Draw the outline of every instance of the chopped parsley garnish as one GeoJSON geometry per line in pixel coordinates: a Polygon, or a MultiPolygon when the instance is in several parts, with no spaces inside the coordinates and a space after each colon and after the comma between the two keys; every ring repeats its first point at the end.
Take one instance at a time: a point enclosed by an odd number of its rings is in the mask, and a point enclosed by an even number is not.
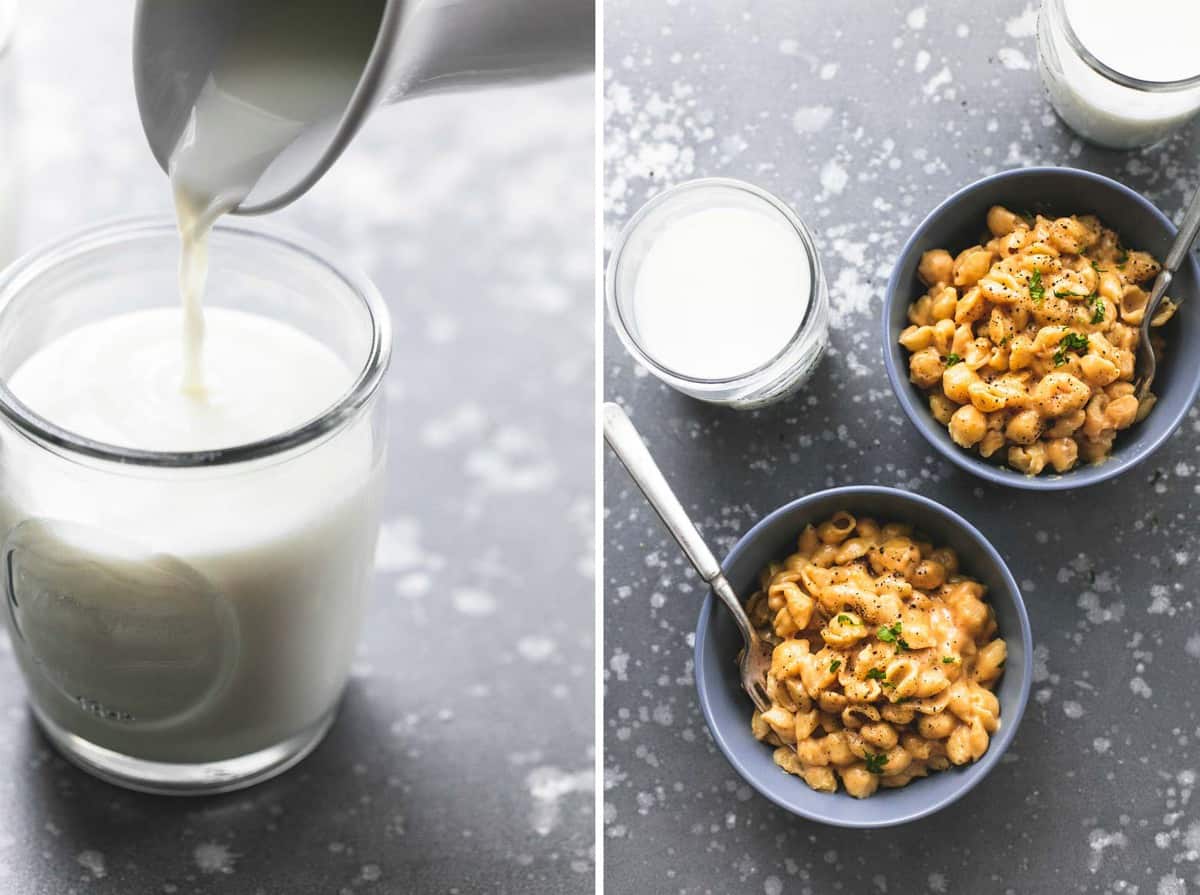
{"type": "Polygon", "coordinates": [[[952,656],[947,655],[942,657],[942,664],[953,664],[958,660],[952,656]]]}
{"type": "Polygon", "coordinates": [[[957,353],[951,353],[945,357],[945,363],[947,367],[951,367],[963,361],[962,359],[957,353]]]}
{"type": "Polygon", "coordinates": [[[1058,348],[1053,357],[1055,366],[1061,366],[1067,362],[1067,351],[1087,351],[1089,344],[1088,337],[1074,332],[1068,332],[1060,342],[1058,348]]]}
{"type": "Polygon", "coordinates": [[[834,659],[830,664],[829,669],[830,673],[836,673],[842,664],[840,660],[834,659]]]}
{"type": "Polygon", "coordinates": [[[1098,324],[1103,322],[1105,318],[1105,308],[1103,298],[1096,293],[1092,293],[1087,300],[1093,306],[1093,312],[1091,320],[1092,324],[1098,324]]]}
{"type": "Polygon", "coordinates": [[[885,673],[882,669],[876,668],[872,668],[866,673],[866,678],[872,680],[883,681],[885,677],[885,673]]]}
{"type": "Polygon", "coordinates": [[[881,753],[877,754],[871,753],[866,753],[865,757],[866,767],[869,772],[878,775],[883,775],[883,769],[889,759],[887,753],[881,753]]]}
{"type": "Polygon", "coordinates": [[[843,613],[836,616],[836,621],[844,625],[855,625],[860,624],[853,617],[843,613]]]}
{"type": "Polygon", "coordinates": [[[896,643],[901,642],[902,623],[898,621],[890,626],[883,626],[878,629],[877,636],[880,641],[887,643],[896,643]]]}
{"type": "Polygon", "coordinates": [[[1040,269],[1035,269],[1033,272],[1029,282],[1029,290],[1031,298],[1036,302],[1041,302],[1045,294],[1045,289],[1042,283],[1042,277],[1040,269]]]}
{"type": "Polygon", "coordinates": [[[1118,266],[1124,266],[1127,262],[1129,258],[1129,254],[1127,250],[1122,249],[1120,253],[1116,258],[1116,262],[1118,266]]]}
{"type": "Polygon", "coordinates": [[[1078,294],[1068,290],[1056,290],[1054,294],[1056,297],[1065,298],[1077,298],[1078,294]]]}
{"type": "Polygon", "coordinates": [[[1091,260],[1091,264],[1093,268],[1097,273],[1101,273],[1106,272],[1106,269],[1100,267],[1095,260],[1091,260]]]}

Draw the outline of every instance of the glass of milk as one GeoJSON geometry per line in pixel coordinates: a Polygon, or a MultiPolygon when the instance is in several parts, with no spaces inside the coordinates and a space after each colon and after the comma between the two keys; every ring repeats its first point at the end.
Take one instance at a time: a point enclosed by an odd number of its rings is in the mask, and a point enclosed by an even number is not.
{"type": "Polygon", "coordinates": [[[1055,110],[1071,128],[1088,141],[1117,150],[1150,145],[1168,136],[1200,111],[1200,55],[1195,46],[1200,29],[1200,3],[1177,0],[1140,0],[1135,5],[1121,0],[1044,0],[1038,24],[1039,69],[1055,110]]]}
{"type": "Polygon", "coordinates": [[[630,219],[608,261],[606,291],[611,320],[626,349],[655,376],[674,388],[697,399],[738,408],[752,408],[785,398],[807,381],[827,346],[828,294],[812,236],[798,216],[783,201],[750,184],[730,179],[702,179],[684,183],[656,195],[630,219]]]}
{"type": "Polygon", "coordinates": [[[177,286],[179,241],[174,222],[154,219],[105,225],[23,257],[0,275],[0,554],[4,562],[5,619],[34,713],[51,740],[69,759],[111,782],[156,793],[201,793],[236,789],[278,773],[306,756],[329,727],[348,674],[370,585],[385,461],[385,413],[378,389],[390,354],[389,321],[380,297],[367,278],[332,265],[320,245],[241,222],[219,226],[212,232],[205,342],[207,390],[203,403],[180,390],[182,314],[177,286]]]}

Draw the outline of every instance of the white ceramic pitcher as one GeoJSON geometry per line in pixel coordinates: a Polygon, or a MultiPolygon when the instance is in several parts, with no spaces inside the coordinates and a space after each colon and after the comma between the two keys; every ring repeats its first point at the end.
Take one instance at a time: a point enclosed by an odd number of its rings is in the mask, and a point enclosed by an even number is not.
{"type": "Polygon", "coordinates": [[[544,78],[592,67],[594,58],[594,0],[188,0],[139,0],[135,22],[134,75],[140,114],[153,153],[164,170],[187,125],[191,106],[230,52],[261,57],[272,78],[291,69],[303,77],[305,60],[337,53],[348,58],[360,73],[355,87],[344,103],[335,95],[335,112],[305,130],[272,160],[235,212],[253,214],[274,210],[294,200],[314,184],[340,155],[370,112],[377,106],[440,91],[544,78]]]}

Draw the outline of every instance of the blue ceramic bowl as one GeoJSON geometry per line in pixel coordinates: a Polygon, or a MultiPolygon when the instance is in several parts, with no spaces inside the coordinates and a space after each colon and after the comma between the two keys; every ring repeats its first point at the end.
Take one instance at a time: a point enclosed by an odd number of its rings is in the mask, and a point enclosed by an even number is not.
{"type": "Polygon", "coordinates": [[[907,323],[906,312],[912,301],[926,290],[915,274],[923,251],[946,247],[952,254],[977,243],[984,232],[987,209],[996,203],[1018,211],[1028,210],[1049,215],[1094,214],[1119,234],[1123,245],[1165,258],[1177,229],[1164,214],[1139,194],[1107,177],[1072,168],[1033,167],[1000,172],[967,186],[939,204],[919,226],[903,248],[886,289],[883,313],[884,362],[894,391],[909,419],[936,450],[960,467],[994,483],[1032,490],[1060,490],[1088,485],[1110,479],[1142,461],[1164,443],[1182,421],[1200,391],[1200,351],[1188,347],[1200,344],[1200,269],[1192,255],[1181,266],[1168,293],[1182,303],[1172,322],[1165,328],[1166,356],[1158,369],[1153,389],[1159,401],[1146,419],[1119,434],[1110,457],[1098,465],[1081,465],[1064,474],[1029,476],[983,458],[952,443],[946,427],[933,418],[925,396],[908,378],[908,353],[896,340],[907,323]]]}
{"type": "Polygon", "coordinates": [[[754,705],[741,688],[735,658],[741,646],[741,638],[729,614],[710,593],[701,610],[695,641],[695,673],[700,703],[716,743],[739,774],[765,797],[796,815],[831,825],[859,828],[884,827],[904,823],[933,813],[964,795],[995,766],[1015,735],[1028,699],[1032,675],[1032,641],[1029,623],[1017,585],[999,554],[973,526],[952,511],[924,497],[884,486],[855,486],[830,489],[791,502],[765,517],[738,541],[723,564],[724,573],[743,599],[757,588],[758,575],[770,560],[781,560],[794,550],[797,537],[807,523],[816,523],[841,510],[879,520],[909,522],[939,545],[948,545],[958,551],[963,571],[986,584],[1000,634],[1007,642],[1008,656],[997,694],[1001,707],[1001,724],[983,758],[974,764],[933,774],[899,789],[882,789],[867,799],[855,799],[844,792],[826,793],[813,791],[798,777],[785,773],[773,763],[771,747],[756,740],[749,729],[754,705]]]}

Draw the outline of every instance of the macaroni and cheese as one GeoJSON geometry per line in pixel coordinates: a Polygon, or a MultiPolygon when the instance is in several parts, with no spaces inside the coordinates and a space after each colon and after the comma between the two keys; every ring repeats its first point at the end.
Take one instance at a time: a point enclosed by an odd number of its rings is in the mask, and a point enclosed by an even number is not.
{"type": "MultiPolygon", "coordinates": [[[[1138,329],[1146,309],[1149,284],[1161,266],[1148,252],[1122,249],[1117,235],[1093,216],[1047,217],[1022,216],[996,205],[986,214],[990,239],[952,256],[943,248],[924,252],[917,273],[929,290],[912,303],[899,342],[909,351],[910,380],[927,393],[932,415],[948,429],[953,442],[986,458],[999,454],[1010,467],[1034,476],[1048,467],[1061,474],[1082,461],[1099,462],[1109,455],[1117,432],[1144,418],[1155,401],[1152,395],[1138,401],[1133,380],[1137,350],[1161,351],[1161,339],[1140,347],[1138,329]]],[[[1173,302],[1165,298],[1151,323],[1157,328],[1167,322],[1176,310],[1173,302]]]]}
{"type": "Polygon", "coordinates": [[[775,746],[774,762],[818,791],[835,792],[839,780],[849,794],[863,799],[881,787],[900,787],[928,773],[980,759],[1000,723],[1000,705],[992,691],[1003,672],[1007,644],[997,636],[994,614],[985,600],[985,586],[961,573],[955,551],[923,541],[908,525],[886,524],[840,512],[818,525],[805,527],[796,552],[762,572],[761,587],[747,602],[747,612],[760,634],[775,646],[766,685],[770,710],[752,714],[754,737],[775,746]]]}

